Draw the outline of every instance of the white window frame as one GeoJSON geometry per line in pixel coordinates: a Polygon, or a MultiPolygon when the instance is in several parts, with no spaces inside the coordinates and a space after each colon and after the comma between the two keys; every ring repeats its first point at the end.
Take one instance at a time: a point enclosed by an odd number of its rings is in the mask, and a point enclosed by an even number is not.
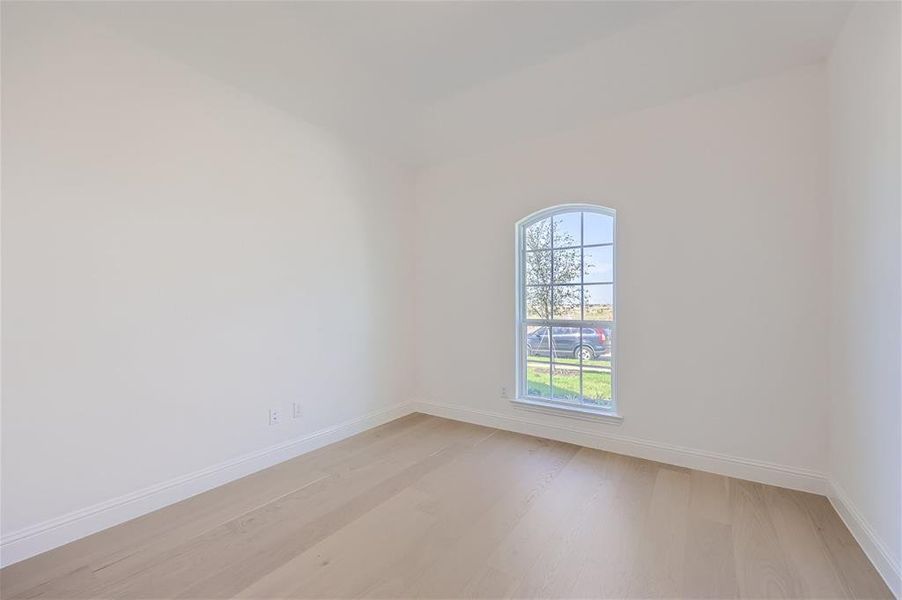
{"type": "MultiPolygon", "coordinates": [[[[516,334],[516,396],[512,401],[517,407],[541,412],[593,420],[599,420],[617,423],[623,421],[618,411],[617,374],[616,370],[618,336],[616,332],[617,312],[617,217],[614,209],[592,204],[571,203],[553,206],[531,214],[517,222],[515,238],[516,274],[515,280],[516,316],[515,320],[516,334]],[[613,321],[576,320],[538,320],[526,318],[525,271],[526,264],[525,231],[530,225],[561,213],[570,213],[575,211],[596,213],[612,217],[612,273],[613,321]],[[611,347],[611,407],[598,407],[559,400],[529,396],[527,392],[527,358],[525,350],[525,334],[527,325],[545,325],[551,327],[577,327],[610,326],[612,334],[611,347]]],[[[553,359],[549,354],[549,368],[553,359]]],[[[584,286],[582,273],[580,284],[584,286]]]]}

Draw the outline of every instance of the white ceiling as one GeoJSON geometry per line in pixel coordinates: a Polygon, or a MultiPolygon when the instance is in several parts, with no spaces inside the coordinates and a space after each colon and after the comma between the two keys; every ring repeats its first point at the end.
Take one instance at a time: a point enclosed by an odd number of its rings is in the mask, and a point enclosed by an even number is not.
{"type": "Polygon", "coordinates": [[[412,164],[429,163],[576,126],[586,120],[637,109],[821,60],[829,51],[850,7],[844,2],[376,2],[110,2],[66,4],[66,8],[170,56],[276,106],[370,148],[412,164]]]}

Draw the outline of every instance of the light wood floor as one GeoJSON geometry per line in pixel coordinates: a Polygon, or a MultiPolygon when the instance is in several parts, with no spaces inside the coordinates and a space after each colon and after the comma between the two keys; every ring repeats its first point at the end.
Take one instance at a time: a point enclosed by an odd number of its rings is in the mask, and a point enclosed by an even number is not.
{"type": "Polygon", "coordinates": [[[415,414],[10,567],[0,572],[2,598],[408,598],[535,597],[542,598],[705,597],[838,597],[883,598],[892,596],[825,498],[546,440],[415,414]]]}

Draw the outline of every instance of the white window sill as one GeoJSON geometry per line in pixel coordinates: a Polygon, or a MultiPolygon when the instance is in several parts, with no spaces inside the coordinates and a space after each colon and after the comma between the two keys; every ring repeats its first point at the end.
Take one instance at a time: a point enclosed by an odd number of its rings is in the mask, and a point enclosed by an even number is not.
{"type": "Polygon", "coordinates": [[[590,408],[591,407],[565,405],[553,402],[544,402],[540,400],[529,398],[518,398],[511,401],[516,408],[537,412],[585,420],[605,422],[613,424],[621,424],[623,420],[621,416],[610,410],[590,408]]]}

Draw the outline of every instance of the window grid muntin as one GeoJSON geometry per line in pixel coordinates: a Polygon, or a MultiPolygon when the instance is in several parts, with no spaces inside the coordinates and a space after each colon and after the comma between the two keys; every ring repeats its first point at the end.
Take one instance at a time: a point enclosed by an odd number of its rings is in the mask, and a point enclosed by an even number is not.
{"type": "Polygon", "coordinates": [[[581,285],[584,287],[588,287],[606,285],[613,285],[615,281],[611,280],[612,281],[590,282],[581,284],[579,283],[567,283],[545,284],[526,284],[522,287],[530,288],[528,287],[564,287],[581,285]]]}
{"type": "MultiPolygon", "coordinates": [[[[589,244],[585,246],[572,246],[556,247],[555,250],[564,250],[584,248],[593,248],[611,246],[615,244],[612,242],[606,242],[604,243],[589,244]]],[[[551,248],[538,248],[540,249],[527,250],[529,249],[523,250],[528,254],[530,253],[547,252],[551,250],[551,248]]]]}
{"type": "MultiPolygon", "coordinates": [[[[549,390],[548,395],[550,399],[555,399],[554,388],[554,370],[553,366],[555,349],[553,344],[554,334],[553,326],[548,326],[547,334],[548,336],[549,360],[549,390]]],[[[555,256],[554,252],[555,236],[555,215],[553,212],[550,217],[550,282],[552,285],[556,281],[555,272],[555,256]]],[[[555,300],[554,287],[550,287],[550,316],[553,320],[555,316],[555,300]]]]}
{"type": "Polygon", "coordinates": [[[586,248],[584,244],[586,243],[586,213],[580,210],[579,217],[579,346],[577,346],[577,354],[579,354],[579,404],[586,404],[586,396],[583,392],[583,329],[584,331],[583,322],[586,317],[586,290],[585,286],[586,272],[586,248]]]}

